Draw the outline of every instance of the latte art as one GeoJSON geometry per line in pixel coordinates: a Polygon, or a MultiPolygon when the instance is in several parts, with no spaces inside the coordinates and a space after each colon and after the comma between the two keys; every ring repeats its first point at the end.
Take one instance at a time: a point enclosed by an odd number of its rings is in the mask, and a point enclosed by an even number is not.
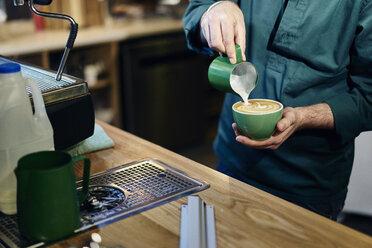
{"type": "Polygon", "coordinates": [[[273,100],[267,99],[249,99],[247,104],[241,101],[235,103],[232,107],[232,112],[233,118],[235,122],[240,133],[241,134],[255,140],[264,140],[270,138],[273,133],[275,132],[277,123],[282,117],[283,109],[283,105],[279,102],[273,100]]]}
{"type": "Polygon", "coordinates": [[[234,109],[240,112],[246,113],[259,114],[269,113],[274,112],[280,109],[281,105],[275,102],[267,100],[261,100],[256,99],[252,100],[248,100],[249,104],[245,104],[242,102],[238,103],[234,105],[234,109]]]}

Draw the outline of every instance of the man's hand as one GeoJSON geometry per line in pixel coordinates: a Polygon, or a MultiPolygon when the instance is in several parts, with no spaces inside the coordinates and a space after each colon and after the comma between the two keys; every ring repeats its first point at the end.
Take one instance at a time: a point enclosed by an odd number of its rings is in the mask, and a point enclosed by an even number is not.
{"type": "Polygon", "coordinates": [[[268,139],[261,141],[253,140],[247,137],[240,134],[235,122],[232,125],[236,135],[236,141],[241,143],[252,148],[259,149],[271,149],[275,150],[296,131],[305,128],[313,128],[334,129],[334,121],[332,112],[328,104],[324,103],[320,104],[314,105],[306,107],[300,107],[296,108],[288,107],[283,110],[283,116],[281,120],[277,123],[275,133],[268,139]]]}
{"type": "Polygon", "coordinates": [[[210,8],[202,17],[200,23],[201,37],[202,41],[208,43],[208,46],[213,49],[226,54],[232,64],[236,64],[235,44],[241,45],[242,57],[244,61],[246,60],[245,53],[246,42],[245,37],[246,33],[243,14],[239,7],[234,2],[228,1],[221,1],[210,8]]]}

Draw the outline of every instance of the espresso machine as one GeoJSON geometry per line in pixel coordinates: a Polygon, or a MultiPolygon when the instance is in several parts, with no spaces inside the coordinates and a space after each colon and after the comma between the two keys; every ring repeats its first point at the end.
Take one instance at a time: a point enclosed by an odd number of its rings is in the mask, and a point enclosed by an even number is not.
{"type": "MultiPolygon", "coordinates": [[[[52,0],[14,0],[14,5],[19,6],[27,4],[29,8],[34,14],[47,18],[54,18],[64,20],[70,22],[70,32],[59,67],[57,72],[45,69],[19,61],[14,61],[0,55],[0,64],[12,61],[20,64],[23,76],[34,79],[38,84],[44,100],[48,116],[53,128],[54,136],[55,150],[65,149],[76,144],[93,135],[94,127],[94,110],[91,96],[89,92],[87,83],[82,79],[63,74],[69,53],[73,46],[78,30],[78,25],[73,18],[67,15],[57,13],[43,12],[36,9],[35,5],[47,5],[51,4],[52,0]]],[[[32,101],[32,93],[28,92],[30,98],[32,101]]]]}

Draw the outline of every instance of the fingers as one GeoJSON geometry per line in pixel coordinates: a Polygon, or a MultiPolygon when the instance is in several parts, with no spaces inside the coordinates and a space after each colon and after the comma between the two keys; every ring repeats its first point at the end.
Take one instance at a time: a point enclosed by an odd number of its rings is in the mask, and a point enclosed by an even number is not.
{"type": "Polygon", "coordinates": [[[209,38],[208,43],[209,47],[221,52],[225,53],[225,48],[223,44],[223,39],[221,31],[221,25],[217,17],[212,16],[208,19],[210,19],[209,26],[209,34],[210,40],[209,38]]]}
{"type": "Polygon", "coordinates": [[[234,131],[236,136],[237,136],[241,135],[237,127],[237,125],[238,124],[234,123],[233,122],[232,127],[234,131]]]}
{"type": "Polygon", "coordinates": [[[290,107],[288,107],[283,110],[283,118],[278,122],[276,127],[278,131],[282,132],[287,129],[291,126],[295,124],[296,118],[296,116],[294,112],[294,109],[290,107]]]}
{"type": "Polygon", "coordinates": [[[291,126],[292,122],[287,118],[285,118],[281,119],[277,124],[276,127],[278,131],[282,132],[291,126]]]}
{"type": "Polygon", "coordinates": [[[205,20],[204,15],[201,20],[200,27],[200,34],[202,42],[206,42],[208,45],[209,46],[210,35],[209,26],[208,22],[205,20]]]}
{"type": "Polygon", "coordinates": [[[245,51],[246,47],[246,33],[243,16],[241,16],[241,21],[238,21],[235,30],[235,43],[239,45],[241,48],[242,57],[243,61],[246,61],[245,51]]]}
{"type": "Polygon", "coordinates": [[[235,3],[228,1],[219,4],[213,7],[202,17],[200,26],[201,28],[201,38],[204,38],[210,48],[226,54],[229,59],[231,63],[236,64],[236,57],[235,44],[239,44],[241,47],[243,60],[246,60],[244,52],[245,52],[245,27],[243,15],[239,7],[235,3]]]}
{"type": "Polygon", "coordinates": [[[236,141],[243,144],[244,145],[257,149],[277,149],[275,148],[279,147],[280,143],[279,139],[275,139],[274,137],[276,137],[274,135],[268,139],[266,140],[261,141],[253,140],[245,136],[241,135],[239,131],[236,123],[233,123],[232,126],[236,136],[236,141]]]}
{"type": "Polygon", "coordinates": [[[234,33],[234,29],[231,28],[233,25],[231,18],[230,20],[226,20],[226,21],[221,23],[221,27],[223,39],[223,44],[225,48],[226,54],[229,59],[231,64],[235,64],[236,62],[236,57],[234,33]]]}
{"type": "Polygon", "coordinates": [[[253,140],[245,136],[244,136],[241,135],[236,137],[236,141],[242,144],[255,149],[277,149],[280,145],[282,143],[281,140],[273,136],[272,135],[269,139],[263,140],[253,140]]]}

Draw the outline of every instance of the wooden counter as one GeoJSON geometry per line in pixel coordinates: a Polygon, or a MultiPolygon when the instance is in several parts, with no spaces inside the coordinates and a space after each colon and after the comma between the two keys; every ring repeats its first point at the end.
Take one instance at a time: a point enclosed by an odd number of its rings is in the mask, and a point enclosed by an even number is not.
{"type": "MultiPolygon", "coordinates": [[[[95,173],[130,162],[142,160],[148,158],[155,158],[183,171],[192,177],[210,184],[210,188],[197,194],[209,205],[214,205],[215,213],[217,243],[218,247],[338,247],[372,247],[372,237],[366,235],[323,217],[269,194],[243,183],[170,151],[109,125],[98,122],[115,142],[114,148],[88,154],[87,155],[92,161],[91,173],[95,173]]],[[[180,212],[181,204],[187,204],[187,196],[179,199],[95,230],[90,231],[69,239],[53,246],[54,247],[82,247],[91,241],[90,236],[92,232],[100,233],[102,240],[101,247],[178,247],[180,230],[180,212]]],[[[82,173],[79,163],[77,169],[78,174],[82,173]]]]}

